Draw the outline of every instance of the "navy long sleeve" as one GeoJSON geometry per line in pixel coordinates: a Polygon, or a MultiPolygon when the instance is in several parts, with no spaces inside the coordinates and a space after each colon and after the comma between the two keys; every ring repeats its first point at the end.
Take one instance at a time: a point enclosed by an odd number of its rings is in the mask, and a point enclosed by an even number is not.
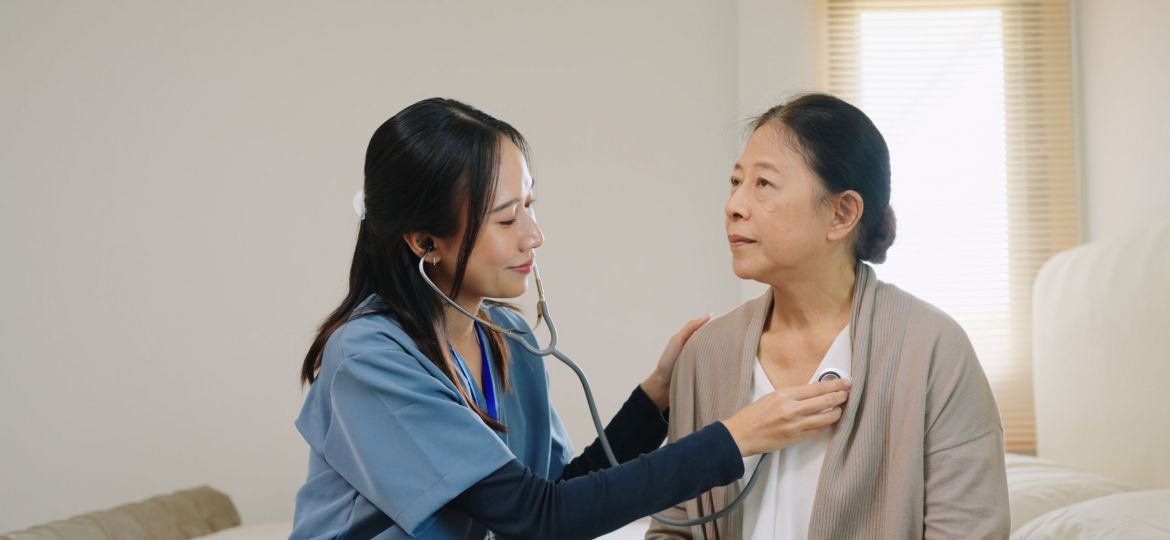
{"type": "MultiPolygon", "coordinates": [[[[668,423],[666,417],[643,390],[638,386],[631,394],[604,430],[619,463],[623,463],[658,448],[666,438],[668,423]]],[[[560,479],[567,480],[594,471],[611,467],[598,438],[579,455],[566,465],[560,479]]]]}
{"type": "Polygon", "coordinates": [[[603,469],[570,479],[551,482],[536,475],[515,459],[466,490],[450,503],[452,507],[466,514],[502,537],[574,539],[594,538],[617,529],[632,521],[692,498],[712,488],[730,483],[743,475],[744,469],[739,449],[727,428],[720,422],[716,422],[677,441],[615,467],[603,469]]]}

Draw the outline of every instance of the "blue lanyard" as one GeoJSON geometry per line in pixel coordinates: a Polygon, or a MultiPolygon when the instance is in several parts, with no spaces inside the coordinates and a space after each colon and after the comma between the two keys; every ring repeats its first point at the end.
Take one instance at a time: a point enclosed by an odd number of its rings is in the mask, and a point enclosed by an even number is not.
{"type": "Polygon", "coordinates": [[[485,398],[488,415],[494,420],[498,420],[498,413],[494,385],[494,380],[491,369],[485,335],[479,324],[475,323],[477,334],[477,338],[481,351],[482,372],[485,383],[484,388],[485,398]]]}
{"type": "MultiPolygon", "coordinates": [[[[475,326],[477,339],[481,352],[481,361],[483,381],[483,389],[486,412],[493,419],[498,420],[498,416],[494,385],[484,334],[477,322],[475,326]]],[[[450,347],[465,383],[474,398],[478,397],[477,389],[463,359],[453,347],[450,347]]]]}

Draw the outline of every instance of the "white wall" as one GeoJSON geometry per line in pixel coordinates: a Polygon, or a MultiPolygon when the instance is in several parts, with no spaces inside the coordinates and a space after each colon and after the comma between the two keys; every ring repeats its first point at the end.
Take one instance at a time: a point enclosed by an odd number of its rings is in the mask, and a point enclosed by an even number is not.
{"type": "MultiPolygon", "coordinates": [[[[750,133],[744,129],[748,120],[783,102],[793,94],[816,90],[827,91],[823,71],[818,69],[824,43],[818,38],[825,0],[792,0],[780,2],[773,0],[738,0],[738,100],[741,122],[736,153],[737,158],[750,133]]],[[[740,299],[745,301],[758,297],[767,289],[767,285],[754,281],[740,280],[740,299]]],[[[730,177],[730,166],[723,177],[730,177]]]]}
{"type": "MultiPolygon", "coordinates": [[[[303,397],[296,374],[315,325],[341,296],[357,224],[350,207],[368,137],[380,122],[416,99],[437,95],[461,98],[515,124],[531,140],[547,244],[540,257],[565,349],[591,373],[606,417],[650,370],[666,339],[688,318],[738,305],[741,288],[729,269],[721,216],[727,173],[736,154],[740,124],[735,4],[718,2],[448,3],[119,2],[116,6],[24,0],[0,3],[0,437],[0,532],[194,485],[209,484],[232,495],[247,523],[291,518],[293,494],[303,479],[307,449],[292,425],[303,397]]],[[[579,445],[593,437],[580,392],[567,369],[552,365],[556,401],[579,445]]]]}
{"type": "Polygon", "coordinates": [[[1096,240],[1143,228],[1156,223],[1170,213],[1170,71],[1170,33],[1170,3],[1163,0],[1073,0],[1076,15],[1075,28],[1077,40],[1081,159],[1083,213],[1087,222],[1086,240],[1096,240]]]}
{"type": "MultiPolygon", "coordinates": [[[[289,518],[307,452],[292,424],[303,396],[295,375],[315,324],[340,297],[357,224],[348,203],[360,180],[364,146],[377,124],[412,101],[437,94],[460,98],[512,122],[531,139],[540,194],[539,215],[549,241],[540,256],[565,350],[584,363],[607,417],[650,368],[666,338],[688,317],[729,309],[760,289],[735,279],[729,268],[721,221],[728,172],[741,144],[743,121],[791,93],[817,87],[815,28],[820,0],[594,2],[549,6],[535,1],[482,4],[371,2],[309,6],[266,1],[203,3],[124,1],[113,7],[15,0],[0,3],[0,431],[0,532],[206,482],[231,494],[248,522],[289,518]]],[[[1168,44],[1170,5],[1160,0],[1075,0],[1086,237],[1096,239],[1137,228],[1170,210],[1170,126],[1168,44]]],[[[567,369],[550,366],[559,408],[579,446],[593,437],[580,391],[567,369]]]]}

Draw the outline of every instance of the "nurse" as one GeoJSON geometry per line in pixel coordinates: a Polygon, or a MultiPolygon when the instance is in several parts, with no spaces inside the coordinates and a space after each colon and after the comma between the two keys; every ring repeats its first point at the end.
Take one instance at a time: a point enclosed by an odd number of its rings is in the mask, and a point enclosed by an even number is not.
{"type": "Polygon", "coordinates": [[[412,538],[481,539],[490,534],[519,538],[593,538],[743,476],[743,457],[783,448],[826,428],[839,418],[849,384],[845,381],[823,382],[775,392],[662,448],[673,367],[684,342],[705,320],[690,321],[668,344],[655,370],[633,392],[605,429],[621,466],[610,467],[597,441],[576,458],[560,419],[551,404],[544,361],[445,305],[417,272],[421,258],[431,279],[463,308],[507,328],[529,330],[513,306],[485,299],[518,297],[525,292],[535,250],[544,241],[533,212],[533,182],[526,167],[526,142],[512,126],[455,100],[428,99],[402,110],[376,130],[367,149],[362,216],[345,299],[323,322],[301,368],[302,381],[311,385],[296,425],[310,447],[307,479],[297,497],[292,538],[412,538]]]}

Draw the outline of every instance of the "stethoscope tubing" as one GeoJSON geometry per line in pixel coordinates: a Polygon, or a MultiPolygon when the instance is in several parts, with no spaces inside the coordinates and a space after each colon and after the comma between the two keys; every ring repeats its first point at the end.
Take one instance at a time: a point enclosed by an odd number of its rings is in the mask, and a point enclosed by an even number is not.
{"type": "MultiPolygon", "coordinates": [[[[605,432],[588,379],[583,370],[566,355],[556,348],[558,337],[555,322],[548,308],[538,266],[533,260],[533,269],[538,295],[537,311],[545,322],[549,331],[549,343],[545,348],[539,348],[525,339],[525,334],[534,336],[531,331],[524,331],[502,327],[490,321],[485,320],[470,312],[451,299],[430,279],[425,270],[425,258],[432,251],[429,247],[419,259],[419,272],[427,284],[448,304],[464,315],[485,326],[503,335],[530,353],[540,357],[553,356],[571,369],[576,375],[583,389],[592,420],[604,453],[611,466],[619,465],[605,432]]],[[[754,487],[766,462],[772,458],[773,452],[761,457],[744,488],[733,501],[720,511],[710,515],[694,519],[675,519],[658,513],[651,516],[655,520],[672,526],[687,527],[701,525],[724,517],[740,506],[754,487]]]]}

